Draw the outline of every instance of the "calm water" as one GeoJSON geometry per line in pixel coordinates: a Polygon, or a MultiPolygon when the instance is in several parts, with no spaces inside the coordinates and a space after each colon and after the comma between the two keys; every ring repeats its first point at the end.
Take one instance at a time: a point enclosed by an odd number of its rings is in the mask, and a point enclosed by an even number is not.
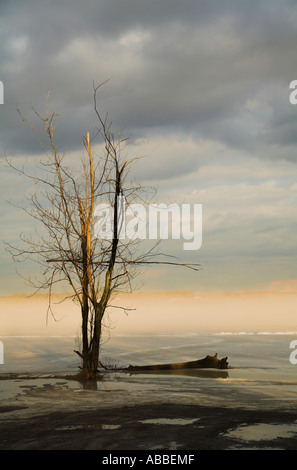
{"type": "MultiPolygon", "coordinates": [[[[294,351],[290,347],[290,342],[297,339],[297,334],[225,334],[221,333],[210,335],[198,335],[194,334],[113,336],[103,345],[101,359],[108,365],[126,366],[130,364],[135,365],[190,361],[218,353],[219,358],[228,356],[230,369],[226,371],[208,370],[185,370],[173,374],[169,372],[162,374],[144,374],[132,376],[126,375],[120,380],[128,386],[134,384],[159,387],[169,388],[177,393],[192,395],[200,392],[200,398],[204,395],[204,399],[232,401],[238,399],[242,403],[252,404],[255,396],[263,404],[270,400],[275,408],[289,405],[293,407],[297,406],[297,365],[290,364],[290,354],[294,351]]],[[[79,358],[72,350],[77,348],[76,339],[71,337],[0,337],[4,347],[4,364],[0,365],[0,373],[40,374],[38,375],[73,373],[77,372],[79,358]]],[[[0,391],[9,386],[0,381],[0,391]]],[[[0,399],[4,395],[0,393],[0,399]]]]}
{"type": "MultiPolygon", "coordinates": [[[[101,358],[104,363],[125,366],[129,364],[137,365],[189,361],[198,359],[218,353],[219,358],[228,356],[230,369],[228,372],[230,380],[253,380],[287,382],[297,383],[297,365],[291,364],[290,355],[297,347],[290,348],[291,341],[297,340],[297,333],[279,333],[271,334],[267,333],[249,334],[241,333],[235,334],[220,333],[209,335],[186,334],[164,335],[116,335],[105,341],[102,347],[101,358]]],[[[20,336],[0,337],[4,347],[4,364],[0,364],[0,373],[34,373],[39,374],[76,372],[79,362],[79,358],[73,351],[77,346],[77,341],[74,337],[20,336]]]]}

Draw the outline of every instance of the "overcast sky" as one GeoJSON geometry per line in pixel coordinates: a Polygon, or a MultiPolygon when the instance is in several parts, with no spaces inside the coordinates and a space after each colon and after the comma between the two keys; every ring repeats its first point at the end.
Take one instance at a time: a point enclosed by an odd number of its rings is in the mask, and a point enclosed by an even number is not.
{"type": "MultiPolygon", "coordinates": [[[[200,251],[183,252],[182,243],[164,244],[164,251],[174,253],[184,260],[201,263],[204,269],[198,273],[176,269],[149,269],[143,279],[143,290],[192,290],[200,292],[267,290],[277,285],[285,289],[297,276],[297,208],[297,106],[290,104],[290,82],[297,79],[297,0],[182,0],[85,0],[43,1],[0,0],[0,79],[4,85],[4,104],[0,104],[0,151],[19,160],[41,154],[37,139],[19,117],[16,106],[30,116],[30,105],[43,111],[47,92],[51,91],[50,108],[60,114],[56,143],[78,159],[82,149],[82,136],[94,127],[95,119],[92,106],[92,83],[112,79],[101,89],[100,104],[104,112],[108,112],[116,129],[124,129],[131,133],[130,154],[148,154],[137,170],[138,181],[158,186],[158,202],[203,203],[203,243],[200,251]]],[[[1,293],[23,292],[25,288],[2,242],[13,239],[32,223],[23,214],[1,201],[1,293]]],[[[1,168],[0,191],[2,197],[24,198],[25,186],[22,180],[1,168]]]]}

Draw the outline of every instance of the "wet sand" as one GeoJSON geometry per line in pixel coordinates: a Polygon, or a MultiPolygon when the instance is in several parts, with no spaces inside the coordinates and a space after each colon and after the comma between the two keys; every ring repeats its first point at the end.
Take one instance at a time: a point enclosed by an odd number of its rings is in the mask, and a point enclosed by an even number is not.
{"type": "Polygon", "coordinates": [[[297,450],[296,440],[297,432],[297,411],[295,405],[295,399],[284,402],[281,407],[273,399],[269,399],[261,392],[234,389],[232,395],[229,387],[204,389],[202,393],[185,392],[174,385],[175,378],[169,377],[160,385],[156,376],[147,377],[139,376],[130,381],[128,377],[116,376],[111,380],[98,382],[94,388],[87,389],[74,382],[58,378],[32,378],[16,377],[1,381],[0,385],[8,390],[7,394],[0,407],[0,450],[56,450],[153,451],[247,450],[297,450]],[[151,386],[144,383],[148,379],[151,386]]]}
{"type": "MultiPolygon", "coordinates": [[[[126,406],[114,409],[108,408],[98,408],[97,410],[47,413],[39,416],[14,420],[9,420],[0,424],[0,441],[1,449],[16,450],[140,450],[144,451],[151,450],[210,450],[269,449],[296,450],[296,440],[295,433],[289,436],[263,440],[252,440],[246,441],[232,437],[229,432],[241,426],[247,427],[251,425],[262,423],[269,423],[275,427],[290,426],[297,418],[297,412],[293,414],[276,412],[215,408],[189,405],[169,404],[161,404],[126,406]]],[[[2,408],[1,412],[9,414],[11,410],[2,408]]]]}

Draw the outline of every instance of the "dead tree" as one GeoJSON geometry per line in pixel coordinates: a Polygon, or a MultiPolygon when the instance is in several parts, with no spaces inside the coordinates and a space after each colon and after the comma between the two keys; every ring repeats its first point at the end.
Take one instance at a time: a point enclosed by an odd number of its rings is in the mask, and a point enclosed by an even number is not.
{"type": "MultiPolygon", "coordinates": [[[[94,110],[98,120],[98,124],[91,137],[88,132],[83,139],[84,151],[80,160],[68,162],[66,151],[62,154],[58,151],[55,142],[55,130],[57,123],[57,114],[50,113],[48,99],[44,117],[34,110],[42,129],[28,121],[19,111],[21,117],[46,143],[42,143],[45,156],[33,172],[17,166],[6,157],[6,163],[15,171],[37,183],[38,192],[30,197],[28,205],[18,205],[39,223],[42,228],[41,234],[33,239],[21,235],[22,247],[16,247],[7,242],[7,248],[15,260],[20,261],[30,258],[38,262],[41,267],[42,282],[29,280],[36,290],[47,289],[49,293],[49,312],[52,312],[51,295],[57,283],[70,286],[69,296],[78,303],[81,311],[81,349],[76,352],[82,360],[82,374],[86,377],[95,377],[98,371],[99,357],[105,314],[115,294],[125,288],[132,289],[131,282],[138,273],[138,267],[152,263],[163,263],[153,260],[157,253],[154,248],[140,254],[136,246],[139,240],[121,240],[119,236],[118,217],[120,198],[124,198],[127,205],[143,194],[145,188],[131,183],[127,183],[127,177],[135,159],[123,158],[123,149],[127,139],[120,133],[114,133],[110,121],[99,112],[97,104],[97,92],[100,86],[94,87],[94,110]],[[111,239],[104,239],[96,236],[96,205],[108,202],[112,208],[113,223],[111,239]],[[100,155],[93,155],[93,145],[95,138],[99,138],[102,151],[100,155]]],[[[200,265],[186,265],[181,264],[198,271],[200,265]]]]}

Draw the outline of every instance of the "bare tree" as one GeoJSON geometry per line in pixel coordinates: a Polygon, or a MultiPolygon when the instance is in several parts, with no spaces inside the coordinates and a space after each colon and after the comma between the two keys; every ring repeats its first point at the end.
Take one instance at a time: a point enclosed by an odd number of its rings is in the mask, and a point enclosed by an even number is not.
{"type": "MultiPolygon", "coordinates": [[[[58,117],[55,113],[50,113],[48,99],[44,117],[33,109],[43,129],[34,125],[19,112],[23,120],[29,124],[32,129],[48,142],[48,146],[42,144],[46,159],[41,161],[37,172],[29,172],[23,167],[18,167],[6,157],[6,163],[14,170],[38,184],[38,192],[30,197],[29,206],[21,205],[22,209],[39,222],[43,228],[42,233],[33,239],[21,236],[23,244],[20,248],[7,243],[8,249],[15,260],[34,259],[39,263],[42,269],[42,282],[30,281],[37,291],[47,289],[49,293],[49,310],[51,310],[51,295],[57,283],[66,283],[71,289],[70,295],[79,305],[81,312],[81,350],[76,352],[82,360],[82,375],[86,378],[95,377],[98,371],[103,322],[105,314],[115,294],[126,286],[131,290],[131,282],[137,273],[137,267],[150,263],[160,263],[152,259],[156,255],[155,246],[141,254],[136,245],[140,241],[135,239],[123,240],[119,237],[120,205],[124,199],[127,205],[143,196],[145,188],[127,181],[127,177],[136,159],[127,159],[124,152],[126,138],[120,133],[113,132],[111,122],[99,112],[97,104],[97,92],[102,84],[94,88],[94,109],[98,124],[92,135],[88,132],[83,139],[84,150],[80,161],[66,165],[66,151],[62,155],[57,149],[54,136],[58,117]],[[112,209],[112,236],[106,239],[96,236],[96,207],[102,203],[108,203],[112,209]],[[93,155],[93,143],[96,137],[101,139],[103,151],[100,155],[93,155]]],[[[198,271],[197,265],[183,265],[198,271]]]]}

